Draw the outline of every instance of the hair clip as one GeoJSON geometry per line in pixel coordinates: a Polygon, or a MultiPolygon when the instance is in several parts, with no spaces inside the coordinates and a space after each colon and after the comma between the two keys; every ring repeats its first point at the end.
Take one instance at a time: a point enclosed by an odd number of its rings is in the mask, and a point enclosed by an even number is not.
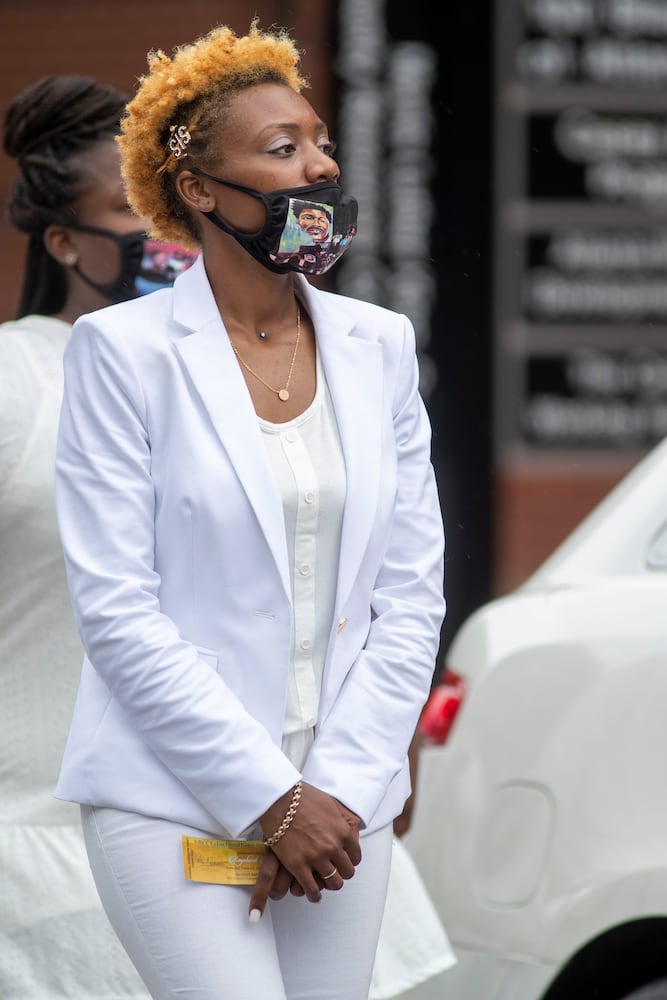
{"type": "Polygon", "coordinates": [[[191,140],[191,135],[188,129],[185,125],[176,126],[171,124],[170,131],[172,134],[169,140],[168,145],[170,149],[173,153],[175,158],[178,159],[182,156],[187,156],[186,148],[191,140]]]}
{"type": "Polygon", "coordinates": [[[167,144],[169,151],[163,164],[155,173],[159,174],[168,169],[171,171],[174,167],[177,160],[187,157],[187,147],[191,140],[191,134],[187,126],[183,125],[176,125],[172,124],[169,128],[171,134],[167,144]]]}

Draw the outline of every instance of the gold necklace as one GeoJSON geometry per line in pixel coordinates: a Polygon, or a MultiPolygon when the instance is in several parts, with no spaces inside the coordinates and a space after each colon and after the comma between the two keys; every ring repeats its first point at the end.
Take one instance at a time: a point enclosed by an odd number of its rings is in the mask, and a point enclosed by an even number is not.
{"type": "Polygon", "coordinates": [[[295,345],[286,381],[283,388],[277,389],[268,383],[244,361],[233,342],[230,340],[231,345],[241,365],[261,383],[271,391],[277,394],[278,398],[282,401],[288,401],[290,397],[289,388],[297,354],[300,339],[301,327],[301,317],[299,303],[296,301],[297,317],[297,331],[295,345]]]}

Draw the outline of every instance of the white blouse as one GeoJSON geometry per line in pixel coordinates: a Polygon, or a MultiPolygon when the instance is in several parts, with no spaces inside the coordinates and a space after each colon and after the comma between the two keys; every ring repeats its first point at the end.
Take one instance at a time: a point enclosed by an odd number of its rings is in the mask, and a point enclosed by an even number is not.
{"type": "Polygon", "coordinates": [[[334,610],[346,481],[345,465],[333,407],[318,353],[317,360],[317,384],[314,399],[306,410],[291,421],[275,424],[258,417],[270,463],[282,498],[291,575],[294,613],[284,736],[312,730],[317,722],[323,668],[334,610]]]}

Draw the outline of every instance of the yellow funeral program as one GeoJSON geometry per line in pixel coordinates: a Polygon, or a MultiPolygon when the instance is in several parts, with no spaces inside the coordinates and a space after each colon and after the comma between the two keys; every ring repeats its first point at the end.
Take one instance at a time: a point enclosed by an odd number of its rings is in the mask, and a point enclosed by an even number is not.
{"type": "Polygon", "coordinates": [[[255,885],[265,848],[262,841],[244,840],[227,840],[199,838],[183,835],[182,840],[183,859],[186,879],[201,882],[230,885],[255,885]]]}

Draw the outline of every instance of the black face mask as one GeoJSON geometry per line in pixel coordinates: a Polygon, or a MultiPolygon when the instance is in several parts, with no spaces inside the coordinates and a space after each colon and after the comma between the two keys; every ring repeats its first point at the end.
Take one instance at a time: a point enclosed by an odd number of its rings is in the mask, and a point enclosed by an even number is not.
{"type": "Polygon", "coordinates": [[[121,235],[107,229],[79,224],[69,223],[70,228],[86,233],[106,237],[116,242],[119,249],[120,259],[119,273],[115,281],[109,284],[98,283],[86,276],[77,264],[73,269],[83,281],[102,295],[113,304],[137,297],[139,293],[136,286],[136,280],[141,269],[146,239],[145,232],[139,231],[121,235]]]}
{"type": "Polygon", "coordinates": [[[346,250],[356,232],[358,206],[354,198],[342,195],[340,187],[336,183],[326,182],[265,193],[209,174],[197,168],[190,168],[193,173],[249,195],[263,202],[266,212],[265,224],[257,233],[249,234],[239,231],[213,212],[202,213],[216,226],[233,237],[242,247],[264,266],[276,273],[291,271],[317,275],[326,273],[346,250]],[[317,226],[308,226],[307,219],[317,221],[317,226]],[[326,222],[329,230],[325,233],[326,222]]]}

